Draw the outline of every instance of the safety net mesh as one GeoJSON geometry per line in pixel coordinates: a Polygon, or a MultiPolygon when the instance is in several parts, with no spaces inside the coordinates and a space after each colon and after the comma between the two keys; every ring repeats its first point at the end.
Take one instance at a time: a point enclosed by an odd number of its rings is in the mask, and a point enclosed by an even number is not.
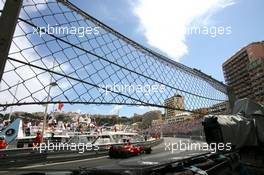
{"type": "MultiPolygon", "coordinates": [[[[201,108],[205,108],[227,100],[225,85],[209,76],[201,72],[171,60],[133,41],[97,20],[68,1],[46,0],[24,0],[9,53],[0,87],[0,107],[19,105],[54,103],[85,104],[111,104],[152,106],[190,111],[201,108]],[[174,96],[183,98],[183,102],[180,106],[170,105],[167,99],[174,96]]],[[[1,1],[1,10],[4,5],[5,1],[1,1]]]]}

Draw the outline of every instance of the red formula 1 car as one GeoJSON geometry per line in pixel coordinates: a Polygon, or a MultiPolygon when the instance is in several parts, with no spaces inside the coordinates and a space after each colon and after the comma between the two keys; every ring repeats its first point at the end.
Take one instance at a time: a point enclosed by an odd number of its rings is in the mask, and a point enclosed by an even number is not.
{"type": "Polygon", "coordinates": [[[112,158],[125,158],[138,155],[145,153],[146,154],[150,154],[152,150],[151,147],[137,146],[130,144],[126,144],[122,145],[112,145],[109,150],[109,156],[112,158]]]}

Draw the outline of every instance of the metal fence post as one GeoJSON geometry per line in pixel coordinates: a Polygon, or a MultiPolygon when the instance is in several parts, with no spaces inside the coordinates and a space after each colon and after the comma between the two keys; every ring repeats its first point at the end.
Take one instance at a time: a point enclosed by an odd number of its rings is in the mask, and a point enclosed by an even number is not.
{"type": "Polygon", "coordinates": [[[233,89],[229,86],[227,86],[227,93],[229,101],[229,113],[232,113],[236,99],[236,96],[233,89]]]}
{"type": "Polygon", "coordinates": [[[20,10],[22,6],[22,0],[6,0],[2,13],[0,17],[0,82],[1,82],[5,66],[6,62],[9,52],[10,47],[12,42],[13,34],[14,34],[17,21],[17,20],[19,16],[20,10]]]}

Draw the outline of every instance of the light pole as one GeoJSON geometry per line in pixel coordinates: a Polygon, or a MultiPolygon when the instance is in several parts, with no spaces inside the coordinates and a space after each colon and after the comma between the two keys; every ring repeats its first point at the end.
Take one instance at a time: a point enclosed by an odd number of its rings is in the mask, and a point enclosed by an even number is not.
{"type": "MultiPolygon", "coordinates": [[[[50,82],[48,90],[47,103],[45,107],[44,117],[43,121],[42,134],[42,140],[43,142],[45,132],[46,124],[47,116],[48,108],[49,100],[50,96],[51,88],[58,85],[56,82],[52,82],[53,77],[52,76],[51,74],[50,81],[50,82]]],[[[55,59],[53,60],[52,71],[54,71],[56,61],[55,59]]]]}
{"type": "MultiPolygon", "coordinates": [[[[18,88],[20,81],[18,81],[15,91],[14,97],[12,102],[14,105],[16,95],[17,95],[18,88]]],[[[13,112],[13,106],[12,106],[10,111],[8,120],[10,123],[11,119],[13,112]]]]}
{"type": "Polygon", "coordinates": [[[50,92],[52,87],[57,86],[57,83],[55,82],[51,82],[49,85],[48,94],[47,99],[47,103],[45,108],[44,117],[42,131],[42,140],[44,137],[45,132],[47,117],[48,105],[50,96],[50,92]]]}
{"type": "Polygon", "coordinates": [[[160,128],[160,138],[163,138],[163,123],[161,123],[160,128]]]}

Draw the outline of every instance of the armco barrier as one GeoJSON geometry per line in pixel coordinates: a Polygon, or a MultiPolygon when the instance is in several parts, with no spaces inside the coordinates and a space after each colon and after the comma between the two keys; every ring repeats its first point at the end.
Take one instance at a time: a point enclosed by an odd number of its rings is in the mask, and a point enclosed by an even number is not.
{"type": "Polygon", "coordinates": [[[188,139],[196,141],[205,141],[205,136],[195,135],[180,135],[166,134],[165,136],[165,134],[162,136],[166,137],[170,137],[179,138],[188,139]]]}
{"type": "MultiPolygon", "coordinates": [[[[47,151],[40,153],[39,150],[33,150],[33,148],[17,149],[4,150],[0,150],[0,167],[6,168],[10,167],[18,167],[35,164],[40,163],[60,162],[72,160],[76,160],[104,156],[108,155],[108,149],[110,145],[100,145],[100,146],[99,150],[95,151],[96,150],[90,151],[86,151],[83,153],[78,153],[78,151],[65,150],[55,151],[47,151]]],[[[136,145],[149,146],[153,147],[163,142],[163,138],[158,140],[153,140],[151,141],[132,143],[136,145]]],[[[123,145],[121,144],[113,144],[116,145],[123,145]]]]}

